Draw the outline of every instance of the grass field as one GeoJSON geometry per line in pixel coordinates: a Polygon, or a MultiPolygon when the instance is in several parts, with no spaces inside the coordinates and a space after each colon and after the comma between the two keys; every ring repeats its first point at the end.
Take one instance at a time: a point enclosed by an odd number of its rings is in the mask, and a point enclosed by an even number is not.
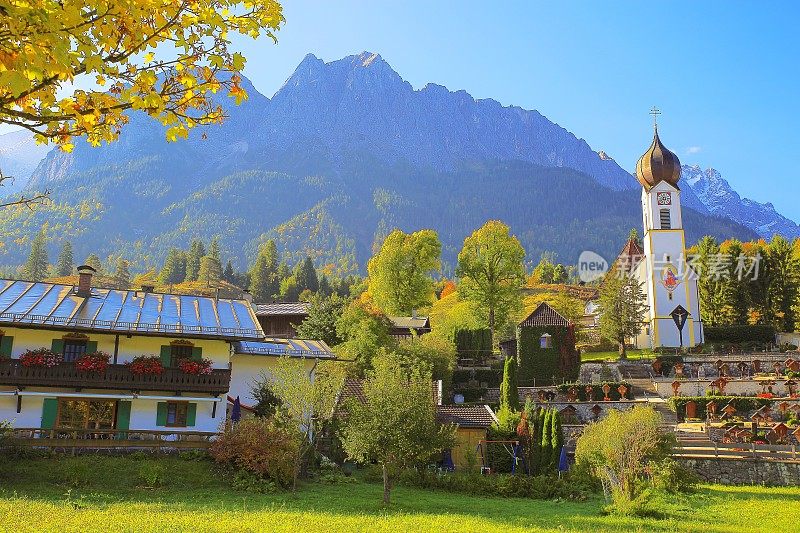
{"type": "Polygon", "coordinates": [[[701,531],[705,533],[751,531],[797,531],[797,511],[800,507],[800,488],[778,488],[705,486],[696,494],[671,498],[663,504],[664,519],[643,519],[603,516],[601,499],[582,502],[550,501],[472,497],[400,487],[395,490],[393,505],[387,510],[380,504],[381,486],[363,482],[333,485],[306,483],[297,494],[252,494],[236,491],[220,480],[206,462],[164,458],[157,469],[163,474],[163,487],[149,488],[142,484],[152,473],[153,460],[98,458],[5,460],[0,467],[0,531],[295,531],[372,532],[387,531],[491,532],[556,531],[701,531]]]}

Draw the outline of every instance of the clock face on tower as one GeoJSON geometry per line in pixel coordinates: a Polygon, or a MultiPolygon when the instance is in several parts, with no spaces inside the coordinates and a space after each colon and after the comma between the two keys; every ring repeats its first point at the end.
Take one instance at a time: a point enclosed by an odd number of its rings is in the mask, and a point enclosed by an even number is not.
{"type": "Polygon", "coordinates": [[[658,205],[671,205],[671,194],[668,192],[659,192],[657,196],[657,199],[658,205]]]}

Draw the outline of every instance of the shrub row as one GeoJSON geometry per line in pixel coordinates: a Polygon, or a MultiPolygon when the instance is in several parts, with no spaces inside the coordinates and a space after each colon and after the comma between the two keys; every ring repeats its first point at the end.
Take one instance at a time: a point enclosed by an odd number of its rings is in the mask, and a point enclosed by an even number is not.
{"type": "Polygon", "coordinates": [[[480,383],[487,383],[487,387],[498,387],[502,379],[502,368],[500,369],[458,369],[453,372],[452,382],[454,387],[462,386],[466,386],[472,379],[480,383]]]}
{"type": "Polygon", "coordinates": [[[727,326],[708,326],[704,327],[704,334],[706,343],[741,343],[748,342],[773,343],[775,340],[776,331],[774,327],[770,325],[731,325],[727,326]]]}

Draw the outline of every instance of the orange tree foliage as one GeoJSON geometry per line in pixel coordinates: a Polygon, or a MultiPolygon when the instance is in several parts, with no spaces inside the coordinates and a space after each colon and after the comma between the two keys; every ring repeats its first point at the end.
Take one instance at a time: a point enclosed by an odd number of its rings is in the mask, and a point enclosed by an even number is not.
{"type": "Polygon", "coordinates": [[[128,119],[124,111],[131,109],[143,111],[166,126],[166,139],[186,138],[191,127],[222,121],[222,108],[212,103],[211,95],[223,89],[239,103],[247,97],[239,75],[244,67],[246,57],[230,50],[232,33],[256,38],[265,35],[273,39],[283,22],[282,7],[276,0],[41,0],[36,2],[0,0],[0,122],[20,126],[36,133],[39,141],[53,141],[66,151],[72,150],[71,138],[83,136],[93,145],[115,140],[128,119]]]}

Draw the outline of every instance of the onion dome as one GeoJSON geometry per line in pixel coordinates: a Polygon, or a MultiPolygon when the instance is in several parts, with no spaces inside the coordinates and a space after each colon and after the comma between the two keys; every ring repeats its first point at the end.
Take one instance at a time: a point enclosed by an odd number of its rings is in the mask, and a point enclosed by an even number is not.
{"type": "Polygon", "coordinates": [[[681,164],[678,157],[664,146],[661,142],[656,128],[654,132],[654,139],[648,150],[643,154],[637,163],[636,168],[636,176],[641,185],[648,190],[660,182],[665,181],[677,188],[681,173],[681,164]]]}

